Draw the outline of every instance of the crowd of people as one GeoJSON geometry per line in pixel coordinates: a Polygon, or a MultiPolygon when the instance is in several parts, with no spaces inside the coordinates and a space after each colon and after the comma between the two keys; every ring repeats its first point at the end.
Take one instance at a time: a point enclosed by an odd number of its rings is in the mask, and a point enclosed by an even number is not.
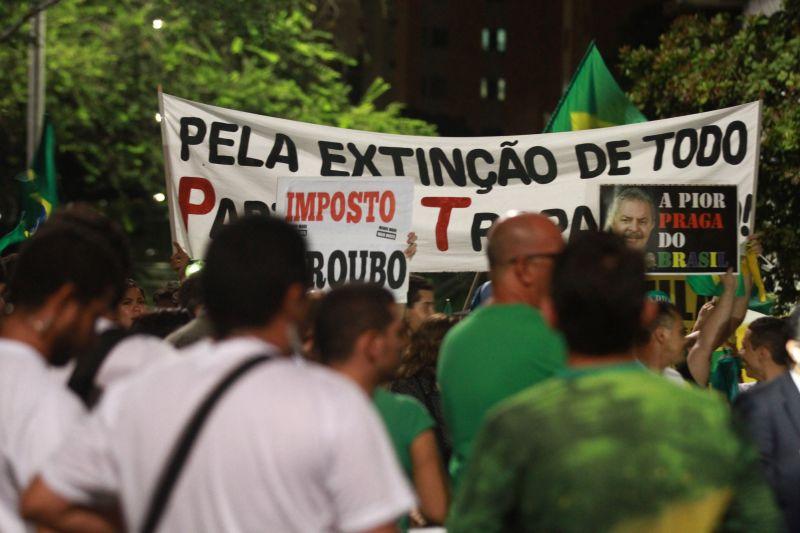
{"type": "MultiPolygon", "coordinates": [[[[720,395],[712,352],[729,340],[745,319],[750,281],[738,297],[736,276],[722,275],[723,295],[706,305],[689,333],[676,306],[648,293],[644,255],[618,235],[583,231],[566,244],[558,228],[544,215],[513,212],[495,222],[486,247],[492,291],[481,290],[480,306],[463,318],[435,312],[433,284],[412,274],[406,304],[396,304],[392,294],[375,285],[349,284],[324,293],[310,291],[305,241],[293,226],[269,216],[244,217],[222,228],[208,247],[202,270],[153,295],[149,311],[143,289],[130,279],[132,262],[124,235],[110,220],[83,206],[69,206],[56,213],[12,256],[1,261],[3,312],[0,325],[0,532],[43,530],[74,532],[137,531],[324,531],[385,532],[440,525],[452,532],[527,531],[800,531],[800,309],[787,318],[766,317],[749,323],[737,359],[758,385],[738,382],[720,395]]],[[[178,250],[172,264],[182,273],[188,258],[178,250]]]]}

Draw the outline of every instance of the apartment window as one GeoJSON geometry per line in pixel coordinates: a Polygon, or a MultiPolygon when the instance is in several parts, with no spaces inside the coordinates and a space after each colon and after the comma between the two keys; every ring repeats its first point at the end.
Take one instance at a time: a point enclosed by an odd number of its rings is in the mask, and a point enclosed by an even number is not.
{"type": "Polygon", "coordinates": [[[492,79],[488,79],[485,77],[480,78],[480,98],[484,100],[490,100],[505,101],[507,94],[507,86],[505,78],[492,79]]]}
{"type": "Polygon", "coordinates": [[[496,30],[496,50],[499,52],[505,52],[506,50],[507,36],[505,28],[500,28],[496,30]]]}
{"type": "Polygon", "coordinates": [[[494,51],[502,53],[506,51],[507,45],[507,31],[503,28],[493,29],[487,28],[483,28],[481,32],[481,47],[483,51],[488,52],[494,51]]]}

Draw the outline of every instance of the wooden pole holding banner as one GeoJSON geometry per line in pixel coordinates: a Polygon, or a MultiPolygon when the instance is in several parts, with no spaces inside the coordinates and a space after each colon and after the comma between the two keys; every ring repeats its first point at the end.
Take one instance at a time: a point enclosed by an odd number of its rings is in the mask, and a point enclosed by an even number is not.
{"type": "Polygon", "coordinates": [[[471,285],[463,306],[462,308],[462,312],[468,311],[471,302],[473,298],[479,282],[482,272],[476,272],[471,285]]]}
{"type": "Polygon", "coordinates": [[[40,10],[31,21],[29,51],[27,119],[26,165],[31,165],[38,144],[41,138],[45,106],[45,52],[46,10],[40,10]]]}
{"type": "MultiPolygon", "coordinates": [[[[173,213],[176,207],[173,203],[174,194],[172,180],[170,174],[170,167],[167,163],[169,156],[169,152],[166,131],[166,118],[164,108],[162,88],[161,84],[157,84],[157,89],[159,109],[160,123],[162,134],[162,143],[165,165],[164,164],[166,195],[169,213],[169,221],[171,237],[171,242],[175,244],[177,236],[175,225],[173,213]]],[[[191,250],[188,251],[190,259],[193,258],[191,250]]],[[[173,252],[177,251],[173,245],[173,252]]]]}

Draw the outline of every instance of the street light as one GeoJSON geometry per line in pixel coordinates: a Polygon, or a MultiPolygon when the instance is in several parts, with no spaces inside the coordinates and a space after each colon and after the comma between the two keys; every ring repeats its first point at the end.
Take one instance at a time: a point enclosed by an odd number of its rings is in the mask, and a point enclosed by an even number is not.
{"type": "Polygon", "coordinates": [[[154,19],[152,22],[152,27],[157,30],[161,29],[163,27],[163,23],[164,23],[162,19],[154,19]]]}
{"type": "Polygon", "coordinates": [[[156,202],[160,203],[165,201],[166,197],[164,193],[158,192],[160,193],[154,193],[153,198],[156,202]]]}

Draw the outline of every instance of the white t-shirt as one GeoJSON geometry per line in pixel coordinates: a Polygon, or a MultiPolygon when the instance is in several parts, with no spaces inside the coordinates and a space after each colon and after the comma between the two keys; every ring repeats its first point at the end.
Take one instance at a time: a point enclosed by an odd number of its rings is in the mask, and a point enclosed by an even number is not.
{"type": "MultiPolygon", "coordinates": [[[[397,462],[383,426],[366,395],[350,381],[319,365],[298,365],[290,359],[279,356],[249,372],[232,386],[209,417],[179,478],[160,525],[160,531],[226,532],[265,531],[288,532],[359,531],[392,521],[413,507],[414,497],[397,462]]],[[[92,415],[74,431],[41,473],[49,487],[74,503],[95,505],[119,495],[128,531],[140,531],[155,482],[180,431],[205,395],[230,369],[251,355],[275,352],[274,348],[253,338],[239,338],[215,344],[205,343],[190,348],[176,361],[155,365],[110,387],[92,415]]]]}
{"type": "Polygon", "coordinates": [[[179,357],[176,350],[172,345],[157,337],[149,335],[133,335],[120,341],[109,353],[98,370],[95,380],[96,385],[104,390],[117,381],[140,371],[152,364],[161,363],[171,359],[179,357]]]}
{"type": "Polygon", "coordinates": [[[60,444],[70,427],[84,416],[84,408],[80,402],[48,368],[45,359],[27,344],[0,338],[0,461],[0,530],[4,533],[26,530],[24,523],[18,516],[19,494],[26,488],[45,461],[60,444]]]}

